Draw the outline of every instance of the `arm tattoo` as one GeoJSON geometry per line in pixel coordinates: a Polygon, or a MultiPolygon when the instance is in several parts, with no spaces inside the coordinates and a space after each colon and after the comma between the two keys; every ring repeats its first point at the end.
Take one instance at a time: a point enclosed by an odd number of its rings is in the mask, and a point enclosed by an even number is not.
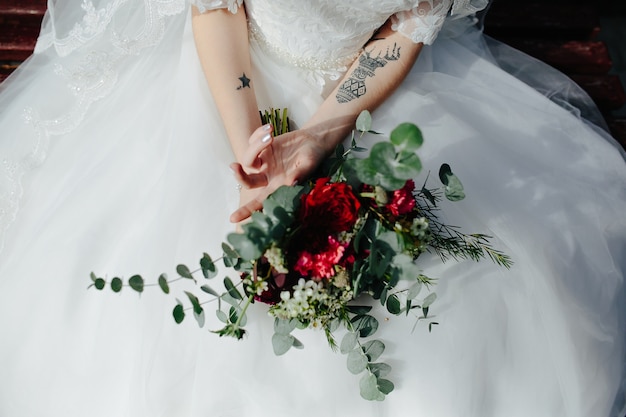
{"type": "Polygon", "coordinates": [[[374,77],[374,73],[377,68],[384,67],[389,61],[397,61],[400,57],[400,49],[395,42],[393,48],[390,52],[389,47],[383,57],[380,52],[375,58],[371,54],[372,51],[364,51],[359,57],[359,63],[357,67],[353,72],[343,83],[336,94],[336,98],[339,103],[345,103],[363,96],[366,92],[365,79],[368,77],[374,77]]]}
{"type": "Polygon", "coordinates": [[[251,80],[243,73],[243,75],[242,76],[238,78],[241,82],[242,85],[236,88],[239,90],[246,87],[251,89],[250,84],[251,80]]]}

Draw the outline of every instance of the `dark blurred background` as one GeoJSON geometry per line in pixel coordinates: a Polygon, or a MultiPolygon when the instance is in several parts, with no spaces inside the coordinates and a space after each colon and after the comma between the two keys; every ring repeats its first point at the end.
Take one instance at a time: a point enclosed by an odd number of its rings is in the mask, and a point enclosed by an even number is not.
{"type": "MultiPolygon", "coordinates": [[[[602,111],[614,136],[626,147],[626,95],[623,90],[626,85],[626,0],[493,0],[485,17],[485,29],[486,33],[546,62],[564,72],[585,89],[602,111]]],[[[32,53],[46,5],[46,0],[0,0],[0,83],[24,60],[32,53]]]]}

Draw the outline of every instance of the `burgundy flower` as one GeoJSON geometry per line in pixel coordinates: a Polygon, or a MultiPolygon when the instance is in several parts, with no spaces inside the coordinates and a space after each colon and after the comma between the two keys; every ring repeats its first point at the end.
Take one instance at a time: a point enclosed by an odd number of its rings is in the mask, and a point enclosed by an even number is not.
{"type": "Polygon", "coordinates": [[[358,217],[358,212],[360,208],[360,203],[358,199],[354,194],[350,186],[345,183],[328,183],[329,178],[322,178],[317,180],[313,189],[307,194],[302,197],[302,203],[299,215],[300,220],[305,228],[312,230],[316,229],[327,236],[352,229],[358,217]]]}

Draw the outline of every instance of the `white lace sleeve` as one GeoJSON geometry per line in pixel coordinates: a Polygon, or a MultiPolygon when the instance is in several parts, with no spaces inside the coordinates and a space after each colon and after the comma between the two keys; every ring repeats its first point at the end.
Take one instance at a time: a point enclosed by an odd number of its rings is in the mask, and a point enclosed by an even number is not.
{"type": "Polygon", "coordinates": [[[227,8],[233,14],[237,12],[238,8],[243,4],[243,0],[189,0],[192,5],[196,6],[201,13],[212,10],[223,8],[227,8]]]}
{"type": "Polygon", "coordinates": [[[436,38],[450,10],[453,17],[463,17],[474,13],[486,7],[489,1],[487,0],[418,0],[416,6],[411,9],[397,13],[392,18],[392,28],[406,36],[416,43],[432,44],[436,38]]]}

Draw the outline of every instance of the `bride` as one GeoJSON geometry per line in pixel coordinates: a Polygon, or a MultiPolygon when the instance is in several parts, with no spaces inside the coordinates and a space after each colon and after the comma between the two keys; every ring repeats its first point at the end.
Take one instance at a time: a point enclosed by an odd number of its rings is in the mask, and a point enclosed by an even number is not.
{"type": "Polygon", "coordinates": [[[361,0],[296,2],[281,0],[170,0],[65,2],[51,0],[34,56],[0,87],[0,415],[4,417],[97,416],[550,416],[624,416],[626,307],[626,162],[587,97],[562,74],[480,34],[473,15],[486,4],[467,0],[361,0]],[[375,130],[388,133],[400,122],[414,121],[426,136],[420,155],[427,170],[448,161],[463,180],[468,196],[463,202],[442,205],[443,220],[471,232],[488,233],[516,262],[509,271],[487,262],[441,262],[435,255],[420,257],[419,266],[437,280],[438,302],[432,307],[439,323],[431,332],[410,318],[390,316],[380,308],[379,338],[384,339],[396,389],[382,402],[368,402],[359,398],[358,379],[345,370],[345,357],[329,350],[322,332],[306,331],[298,334],[306,348],[276,358],[271,347],[272,324],[265,305],[255,304],[249,313],[248,337],[242,341],[220,339],[188,322],[177,326],[169,315],[174,301],[150,290],[138,297],[129,291],[99,293],[87,289],[91,270],[109,277],[137,274],[154,278],[181,263],[194,264],[203,252],[220,253],[220,244],[235,223],[244,219],[278,186],[304,180],[347,134],[362,109],[372,110],[375,130]],[[297,130],[278,136],[258,119],[258,109],[287,107],[297,130]]]}

